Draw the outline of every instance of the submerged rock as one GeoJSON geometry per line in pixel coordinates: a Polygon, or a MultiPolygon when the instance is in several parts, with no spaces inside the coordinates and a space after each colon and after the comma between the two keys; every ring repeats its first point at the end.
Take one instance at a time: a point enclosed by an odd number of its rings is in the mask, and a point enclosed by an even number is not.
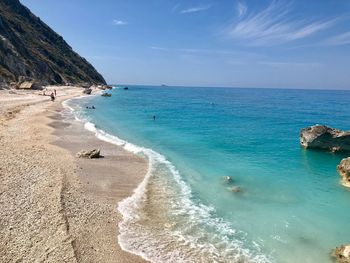
{"type": "Polygon", "coordinates": [[[230,192],[237,193],[241,192],[241,187],[237,186],[232,187],[230,190],[232,191],[230,192]]]}
{"type": "Polygon", "coordinates": [[[339,247],[336,248],[333,252],[334,257],[336,258],[338,263],[350,263],[350,244],[346,245],[343,245],[339,247]]]}
{"type": "Polygon", "coordinates": [[[338,171],[342,178],[342,184],[347,187],[350,187],[350,157],[343,159],[337,167],[337,171],[338,171]]]}
{"type": "Polygon", "coordinates": [[[336,129],[322,125],[317,125],[308,127],[301,130],[300,135],[300,143],[303,147],[308,148],[325,150],[335,152],[342,151],[346,152],[350,152],[350,132],[347,132],[336,129]]]}
{"type": "Polygon", "coordinates": [[[92,149],[94,150],[87,151],[83,150],[77,153],[77,157],[82,158],[88,158],[90,159],[95,158],[99,158],[101,157],[100,152],[100,150],[98,149],[92,149]]]}
{"type": "Polygon", "coordinates": [[[111,97],[113,95],[108,93],[104,93],[100,96],[107,97],[111,97]]]}

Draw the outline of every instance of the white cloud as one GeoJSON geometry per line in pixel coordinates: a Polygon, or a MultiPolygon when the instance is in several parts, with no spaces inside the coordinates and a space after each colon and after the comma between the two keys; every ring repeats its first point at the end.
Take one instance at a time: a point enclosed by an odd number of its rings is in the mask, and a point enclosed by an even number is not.
{"type": "Polygon", "coordinates": [[[296,19],[296,17],[291,15],[292,9],[292,5],[284,1],[274,0],[267,7],[259,12],[244,16],[247,12],[248,8],[240,2],[238,5],[239,20],[228,27],[224,29],[225,34],[234,39],[245,40],[247,44],[251,45],[260,46],[275,45],[305,38],[334,26],[339,19],[317,20],[296,19]]]}
{"type": "Polygon", "coordinates": [[[153,50],[168,51],[169,51],[169,48],[160,47],[154,46],[153,46],[148,47],[153,50]]]}
{"type": "Polygon", "coordinates": [[[245,3],[239,1],[237,7],[238,16],[241,17],[243,17],[246,13],[247,11],[247,7],[245,3]]]}
{"type": "Polygon", "coordinates": [[[191,13],[203,11],[207,10],[212,7],[210,6],[212,5],[203,5],[201,6],[191,7],[180,11],[181,14],[191,13]]]}
{"type": "Polygon", "coordinates": [[[113,25],[118,26],[126,25],[129,24],[125,21],[119,20],[114,19],[113,21],[113,25]]]}
{"type": "Polygon", "coordinates": [[[350,31],[332,37],[326,40],[325,43],[327,45],[332,45],[336,46],[343,45],[350,45],[350,31]]]}
{"type": "Polygon", "coordinates": [[[212,55],[219,56],[217,55],[226,56],[244,56],[245,59],[260,59],[265,56],[263,56],[260,54],[244,51],[231,50],[219,49],[207,49],[187,48],[173,48],[154,46],[147,47],[153,50],[165,52],[178,52],[186,54],[210,55],[212,55]]]}

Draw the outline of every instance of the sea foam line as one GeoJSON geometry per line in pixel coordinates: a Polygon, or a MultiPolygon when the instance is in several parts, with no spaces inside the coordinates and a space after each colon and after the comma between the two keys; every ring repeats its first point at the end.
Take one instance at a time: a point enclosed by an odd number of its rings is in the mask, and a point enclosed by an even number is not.
{"type": "MultiPolygon", "coordinates": [[[[149,164],[147,172],[142,182],[133,190],[133,194],[118,203],[118,211],[122,214],[123,218],[118,224],[119,228],[118,242],[122,249],[128,252],[138,255],[147,260],[153,262],[165,262],[159,260],[156,255],[150,255],[131,247],[127,240],[124,237],[128,230],[129,225],[138,220],[138,216],[136,212],[146,193],[148,183],[152,175],[156,163],[161,163],[166,165],[173,176],[176,182],[180,187],[182,195],[186,197],[183,201],[184,208],[187,212],[192,211],[188,214],[191,220],[197,220],[216,228],[218,232],[225,233],[225,235],[233,235],[237,232],[231,228],[228,223],[224,222],[222,218],[212,218],[213,208],[202,204],[195,204],[192,200],[192,193],[190,187],[183,181],[179,172],[174,165],[158,152],[148,148],[138,146],[97,128],[95,124],[77,116],[75,109],[69,106],[69,102],[74,99],[69,99],[63,103],[63,106],[68,109],[73,113],[76,120],[83,123],[85,129],[95,134],[98,139],[118,146],[132,153],[145,156],[148,160],[149,164]]],[[[256,255],[252,255],[248,249],[243,248],[243,244],[237,240],[233,247],[240,252],[239,254],[251,262],[271,262],[268,258],[261,254],[256,255]]],[[[73,100],[86,98],[88,96],[82,96],[73,100]]]]}

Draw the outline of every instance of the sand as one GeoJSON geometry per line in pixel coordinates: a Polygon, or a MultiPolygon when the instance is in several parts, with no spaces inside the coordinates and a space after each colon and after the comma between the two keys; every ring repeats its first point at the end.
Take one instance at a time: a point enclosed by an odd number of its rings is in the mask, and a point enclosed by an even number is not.
{"type": "Polygon", "coordinates": [[[49,87],[57,89],[58,97],[55,102],[48,101],[50,97],[39,95],[43,92],[17,92],[11,95],[8,91],[0,91],[0,233],[0,262],[146,262],[139,257],[123,251],[117,243],[118,223],[121,217],[116,208],[119,201],[131,195],[133,191],[142,180],[147,170],[147,160],[131,154],[116,146],[100,141],[82,127],[80,123],[73,121],[65,121],[60,113],[63,109],[61,102],[69,98],[81,95],[83,89],[75,87],[49,87]],[[75,153],[81,150],[99,148],[104,158],[91,160],[76,158],[75,153]]]}

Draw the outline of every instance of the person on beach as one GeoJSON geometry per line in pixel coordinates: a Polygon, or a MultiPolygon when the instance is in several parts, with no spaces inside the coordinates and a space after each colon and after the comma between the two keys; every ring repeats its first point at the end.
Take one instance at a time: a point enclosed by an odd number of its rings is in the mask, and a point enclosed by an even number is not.
{"type": "Polygon", "coordinates": [[[56,93],[56,89],[54,89],[54,96],[56,97],[57,96],[56,93]]]}
{"type": "Polygon", "coordinates": [[[55,96],[53,91],[50,96],[52,102],[53,101],[55,100],[55,96]]]}

